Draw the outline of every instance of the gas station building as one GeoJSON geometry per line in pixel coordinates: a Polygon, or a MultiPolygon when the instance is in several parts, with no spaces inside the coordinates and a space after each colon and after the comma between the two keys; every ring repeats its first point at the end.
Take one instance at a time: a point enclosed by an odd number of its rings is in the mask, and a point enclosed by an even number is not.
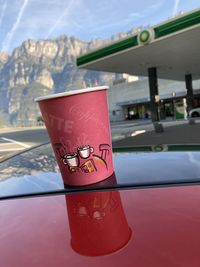
{"type": "MultiPolygon", "coordinates": [[[[148,82],[148,78],[144,78],[133,82],[129,82],[123,79],[115,81],[113,85],[111,83],[108,92],[109,107],[110,117],[110,121],[121,121],[127,119],[131,120],[138,119],[150,118],[150,98],[148,82]]],[[[171,119],[180,119],[187,118],[186,104],[186,100],[187,92],[185,88],[185,82],[181,81],[166,80],[162,79],[158,79],[159,97],[160,97],[159,106],[159,115],[160,120],[171,119]]],[[[193,83],[193,96],[192,107],[200,107],[200,80],[194,80],[193,83]]]]}
{"type": "Polygon", "coordinates": [[[119,83],[112,86],[109,92],[111,118],[118,120],[126,118],[132,119],[150,115],[153,123],[156,123],[168,116],[181,116],[186,117],[185,113],[195,107],[200,106],[200,28],[200,9],[196,9],[191,12],[184,14],[142,31],[136,34],[120,40],[83,55],[77,58],[77,67],[100,71],[116,73],[126,73],[134,76],[138,76],[140,80],[129,83],[119,83]]]}

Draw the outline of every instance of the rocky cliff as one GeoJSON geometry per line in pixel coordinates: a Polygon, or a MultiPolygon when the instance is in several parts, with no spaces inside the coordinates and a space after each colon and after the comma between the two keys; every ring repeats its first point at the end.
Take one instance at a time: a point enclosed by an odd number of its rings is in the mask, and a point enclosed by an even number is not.
{"type": "MultiPolygon", "coordinates": [[[[0,52],[0,120],[4,120],[4,123],[15,125],[35,125],[39,114],[38,106],[34,102],[35,97],[84,87],[83,84],[87,86],[92,86],[96,84],[104,84],[111,80],[115,75],[99,72],[76,69],[76,59],[81,53],[85,53],[102,45],[110,40],[105,41],[98,39],[93,40],[90,42],[85,42],[73,37],[62,36],[54,40],[38,40],[40,41],[27,40],[19,47],[14,50],[10,56],[4,52],[0,52]]],[[[114,37],[115,40],[124,36],[119,35],[114,37]]]]}

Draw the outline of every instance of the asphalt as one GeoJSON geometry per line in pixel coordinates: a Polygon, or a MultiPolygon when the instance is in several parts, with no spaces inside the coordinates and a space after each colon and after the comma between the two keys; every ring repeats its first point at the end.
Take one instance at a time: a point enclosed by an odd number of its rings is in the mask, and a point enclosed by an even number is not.
{"type": "Polygon", "coordinates": [[[5,159],[9,157],[14,154],[21,152],[26,149],[45,143],[47,143],[49,140],[47,133],[45,128],[29,128],[28,129],[24,128],[13,128],[1,129],[0,132],[0,161],[5,159]]]}
{"type": "Polygon", "coordinates": [[[0,131],[0,139],[5,138],[12,140],[19,141],[17,142],[22,142],[31,146],[36,145],[50,141],[49,140],[49,138],[47,132],[45,128],[27,128],[29,129],[23,128],[19,128],[14,131],[14,129],[5,131],[0,131]]]}
{"type": "Polygon", "coordinates": [[[162,133],[157,133],[154,131],[145,132],[140,134],[136,136],[130,136],[120,140],[113,142],[113,147],[124,147],[148,145],[171,144],[200,144],[200,123],[197,123],[191,126],[188,122],[187,124],[175,125],[174,126],[164,127],[164,132],[162,133]]]}
{"type": "MultiPolygon", "coordinates": [[[[127,147],[148,145],[173,144],[200,144],[200,121],[197,120],[195,124],[191,125],[186,120],[178,121],[167,121],[163,122],[164,132],[162,133],[156,133],[152,124],[150,121],[140,120],[142,121],[128,121],[117,123],[112,123],[111,126],[112,139],[113,147],[127,147]]],[[[12,129],[0,129],[0,161],[8,157],[13,154],[23,151],[25,149],[45,143],[49,141],[49,140],[45,127],[38,127],[36,128],[30,128],[26,129],[22,128],[12,129]]]]}

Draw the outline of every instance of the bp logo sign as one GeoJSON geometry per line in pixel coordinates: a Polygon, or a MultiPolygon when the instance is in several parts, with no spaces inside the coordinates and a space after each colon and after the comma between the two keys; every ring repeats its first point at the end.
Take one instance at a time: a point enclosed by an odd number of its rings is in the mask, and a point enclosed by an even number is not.
{"type": "Polygon", "coordinates": [[[146,29],[144,30],[138,34],[138,43],[141,44],[146,44],[151,42],[154,38],[154,30],[152,29],[146,29]]]}

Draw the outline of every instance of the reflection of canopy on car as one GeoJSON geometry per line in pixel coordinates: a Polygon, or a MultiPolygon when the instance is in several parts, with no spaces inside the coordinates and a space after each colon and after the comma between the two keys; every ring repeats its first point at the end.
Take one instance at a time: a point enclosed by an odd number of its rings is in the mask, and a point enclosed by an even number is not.
{"type": "Polygon", "coordinates": [[[158,95],[157,76],[160,78],[175,80],[186,80],[187,98],[187,103],[188,107],[192,107],[192,99],[193,95],[192,84],[192,79],[200,79],[200,55],[199,51],[200,35],[200,8],[192,12],[179,16],[122,40],[115,42],[84,55],[77,58],[77,65],[84,68],[102,71],[118,73],[127,73],[132,75],[145,76],[149,76],[149,81],[151,101],[151,111],[153,115],[152,119],[155,121],[158,120],[157,113],[155,96],[158,95]]]}

